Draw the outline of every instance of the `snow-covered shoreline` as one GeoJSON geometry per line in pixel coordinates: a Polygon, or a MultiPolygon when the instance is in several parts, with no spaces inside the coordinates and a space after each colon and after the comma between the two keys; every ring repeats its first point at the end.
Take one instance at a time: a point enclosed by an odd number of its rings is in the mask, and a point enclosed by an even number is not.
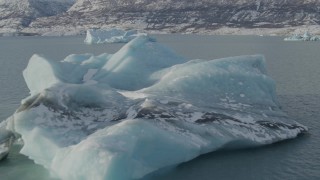
{"type": "MultiPolygon", "coordinates": [[[[174,33],[187,34],[212,35],[246,35],[269,36],[288,36],[296,34],[302,34],[307,31],[312,34],[316,35],[320,35],[320,25],[304,26],[291,27],[279,28],[236,28],[224,27],[213,30],[205,29],[187,29],[184,31],[176,31],[176,29],[180,29],[179,27],[160,30],[150,30],[139,27],[124,25],[114,26],[116,25],[109,25],[100,27],[101,29],[105,29],[116,28],[127,30],[131,29],[135,29],[151,34],[170,34],[174,33]]],[[[78,27],[69,27],[58,26],[50,28],[26,28],[20,31],[12,29],[0,29],[0,36],[38,36],[66,36],[85,35],[87,30],[92,28],[90,26],[78,27]]]]}

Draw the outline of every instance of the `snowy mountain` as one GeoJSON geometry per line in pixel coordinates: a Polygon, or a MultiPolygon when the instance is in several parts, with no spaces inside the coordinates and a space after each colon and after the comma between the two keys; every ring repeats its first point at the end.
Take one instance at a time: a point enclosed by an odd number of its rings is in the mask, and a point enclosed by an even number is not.
{"type": "MultiPolygon", "coordinates": [[[[28,6],[32,13],[23,13],[24,20],[19,27],[25,27],[24,32],[35,32],[44,33],[50,31],[66,30],[71,31],[75,30],[79,31],[83,31],[87,28],[111,27],[136,28],[151,31],[178,32],[217,32],[222,29],[246,29],[246,31],[252,31],[256,29],[289,29],[293,30],[297,27],[310,26],[318,26],[320,23],[320,0],[215,0],[202,0],[198,1],[186,0],[83,0],[78,0],[70,7],[72,1],[62,0],[49,1],[33,0],[22,0],[28,4],[33,4],[33,6],[28,6]],[[41,11],[42,7],[49,9],[42,4],[49,3],[54,7],[60,7],[50,13],[38,13],[47,11],[41,11]],[[70,8],[66,11],[69,6],[70,8]]],[[[19,17],[22,12],[9,11],[19,17]]],[[[1,15],[2,21],[7,20],[6,16],[1,15]]],[[[7,6],[0,5],[3,12],[7,6]]]]}
{"type": "Polygon", "coordinates": [[[0,32],[18,32],[25,28],[29,26],[29,24],[35,20],[40,17],[44,17],[53,16],[67,11],[73,4],[75,0],[0,0],[0,28],[1,28],[0,32]]]}

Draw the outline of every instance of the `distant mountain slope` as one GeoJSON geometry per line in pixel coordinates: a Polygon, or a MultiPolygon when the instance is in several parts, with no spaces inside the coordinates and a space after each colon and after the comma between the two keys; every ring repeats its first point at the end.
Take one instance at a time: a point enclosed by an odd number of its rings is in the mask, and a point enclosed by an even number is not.
{"type": "Polygon", "coordinates": [[[67,11],[73,4],[75,0],[0,0],[0,27],[2,31],[6,30],[15,32],[20,30],[26,27],[28,27],[31,22],[40,17],[44,17],[53,16],[67,11]]]}
{"type": "Polygon", "coordinates": [[[202,0],[198,1],[190,0],[169,0],[165,1],[145,0],[89,0],[78,0],[68,11],[70,15],[80,15],[87,17],[108,17],[112,16],[119,17],[130,20],[133,17],[140,17],[145,15],[146,21],[153,27],[164,28],[166,24],[173,23],[178,24],[187,23],[193,26],[203,26],[207,28],[214,27],[218,25],[238,26],[249,27],[257,26],[272,27],[274,26],[279,27],[286,25],[316,24],[320,23],[320,0],[311,0],[307,1],[301,0],[220,0],[202,0]]]}
{"type": "Polygon", "coordinates": [[[104,27],[119,26],[125,28],[137,28],[152,31],[181,32],[194,32],[213,31],[222,28],[244,28],[248,29],[257,28],[286,28],[307,25],[320,25],[320,0],[200,0],[196,1],[192,0],[78,0],[66,11],[59,8],[62,11],[53,16],[43,15],[39,18],[33,19],[31,23],[21,23],[26,26],[25,31],[31,32],[39,30],[39,32],[54,31],[64,29],[84,30],[91,27],[104,27]]]}

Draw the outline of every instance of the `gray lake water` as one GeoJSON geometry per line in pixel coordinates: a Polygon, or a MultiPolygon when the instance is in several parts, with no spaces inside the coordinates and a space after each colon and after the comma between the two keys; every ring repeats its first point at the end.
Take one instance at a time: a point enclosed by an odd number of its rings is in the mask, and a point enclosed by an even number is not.
{"type": "MultiPolygon", "coordinates": [[[[172,48],[178,53],[192,59],[213,59],[231,56],[254,54],[265,54],[269,75],[277,82],[277,93],[283,109],[295,120],[309,127],[309,134],[294,139],[258,148],[245,149],[229,151],[220,151],[203,155],[189,162],[184,163],[169,171],[148,177],[148,179],[159,180],[316,180],[320,179],[320,58],[320,42],[284,42],[281,37],[235,36],[210,36],[188,35],[157,35],[157,40],[172,48]]],[[[22,73],[27,64],[30,57],[35,53],[40,54],[55,60],[61,60],[69,54],[91,53],[97,55],[103,53],[114,53],[124,44],[88,45],[83,44],[83,37],[2,37],[0,40],[0,121],[5,119],[12,114],[19,105],[21,100],[28,95],[28,90],[23,80],[22,73]]],[[[0,180],[47,180],[52,179],[45,169],[35,164],[25,156],[19,154],[19,146],[15,145],[8,158],[0,163],[0,180]]]]}

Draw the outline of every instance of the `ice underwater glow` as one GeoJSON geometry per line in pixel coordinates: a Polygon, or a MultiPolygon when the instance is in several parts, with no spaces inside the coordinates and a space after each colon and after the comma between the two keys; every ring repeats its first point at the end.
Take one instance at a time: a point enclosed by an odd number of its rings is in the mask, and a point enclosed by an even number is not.
{"type": "Polygon", "coordinates": [[[23,74],[31,95],[22,101],[21,106],[6,122],[6,128],[20,135],[24,143],[21,153],[47,168],[53,175],[66,180],[114,180],[137,179],[163,168],[188,161],[202,154],[224,148],[234,148],[264,145],[295,137],[299,134],[305,132],[307,128],[292,120],[281,110],[276,98],[274,81],[266,73],[264,56],[258,55],[233,57],[213,60],[187,60],[147,36],[139,36],[127,44],[114,54],[102,54],[96,57],[90,54],[70,55],[60,62],[51,60],[38,55],[33,56],[23,74]]]}

